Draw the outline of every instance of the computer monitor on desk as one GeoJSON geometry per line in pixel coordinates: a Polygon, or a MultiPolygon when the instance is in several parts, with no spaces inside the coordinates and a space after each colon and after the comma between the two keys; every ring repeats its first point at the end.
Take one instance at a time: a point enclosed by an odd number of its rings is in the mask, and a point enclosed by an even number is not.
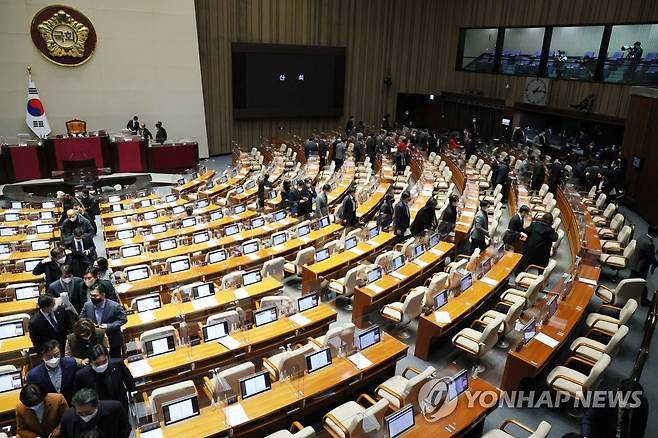
{"type": "Polygon", "coordinates": [[[271,242],[273,247],[274,246],[281,245],[287,241],[287,233],[285,232],[280,232],[272,235],[271,242]]]}
{"type": "Polygon", "coordinates": [[[116,233],[116,236],[118,240],[130,239],[134,238],[135,234],[134,230],[130,229],[126,230],[121,230],[116,233]]]}
{"type": "Polygon", "coordinates": [[[259,228],[265,225],[265,221],[264,217],[260,216],[259,217],[252,219],[250,223],[251,227],[251,228],[256,229],[254,228],[259,228]]]}
{"type": "Polygon", "coordinates": [[[16,213],[5,213],[4,217],[4,221],[7,222],[15,222],[20,220],[20,215],[16,213]]]}
{"type": "Polygon", "coordinates": [[[300,226],[297,229],[297,236],[300,237],[306,236],[306,235],[310,233],[310,226],[307,224],[300,226]]]}
{"type": "Polygon", "coordinates": [[[150,311],[156,309],[161,308],[161,300],[159,295],[154,295],[156,296],[152,296],[141,298],[136,298],[135,303],[137,312],[141,312],[150,311]]]}
{"type": "Polygon", "coordinates": [[[55,202],[50,201],[46,201],[42,203],[42,208],[44,209],[55,208],[56,206],[55,202]]]}
{"type": "Polygon", "coordinates": [[[258,252],[259,250],[259,243],[256,241],[251,241],[253,242],[248,242],[242,245],[242,247],[243,255],[247,255],[258,252]]]}
{"type": "Polygon", "coordinates": [[[185,206],[181,205],[177,205],[172,208],[173,215],[174,213],[175,215],[183,213],[185,210],[185,206]]]}
{"type": "Polygon", "coordinates": [[[246,206],[243,204],[239,204],[233,207],[233,214],[236,215],[243,213],[246,211],[246,206]]]}
{"type": "Polygon", "coordinates": [[[202,331],[204,339],[204,342],[207,342],[225,337],[229,334],[228,321],[221,321],[218,322],[202,326],[202,331]]]}
{"type": "Polygon", "coordinates": [[[367,283],[369,284],[374,282],[378,280],[382,277],[382,267],[378,266],[368,271],[367,276],[367,283]]]}
{"type": "Polygon", "coordinates": [[[432,248],[437,245],[440,241],[440,237],[438,233],[433,233],[429,238],[428,243],[428,247],[431,248],[432,248]]]}
{"type": "Polygon", "coordinates": [[[31,250],[34,251],[46,250],[50,248],[50,242],[47,240],[36,240],[31,242],[31,250]]]}
{"type": "Polygon", "coordinates": [[[184,228],[192,226],[195,226],[197,223],[197,221],[195,217],[188,217],[184,219],[183,219],[181,223],[181,227],[184,228]]]}
{"type": "Polygon", "coordinates": [[[156,224],[151,227],[151,234],[157,234],[162,233],[167,231],[167,225],[165,224],[156,224]]]}
{"type": "Polygon", "coordinates": [[[318,370],[331,365],[332,363],[331,352],[331,348],[326,348],[317,352],[309,354],[305,356],[308,375],[318,370]]]}
{"type": "Polygon", "coordinates": [[[275,222],[280,220],[286,217],[287,214],[285,210],[280,210],[272,214],[272,222],[275,222]]]}
{"type": "Polygon", "coordinates": [[[329,217],[327,216],[322,216],[318,221],[318,228],[320,229],[325,227],[329,225],[330,223],[329,217]]]}
{"type": "Polygon", "coordinates": [[[472,273],[468,273],[461,279],[460,284],[460,292],[464,292],[471,287],[473,279],[472,273]]]}
{"type": "Polygon", "coordinates": [[[264,372],[257,373],[253,375],[239,380],[240,391],[242,400],[270,390],[271,386],[270,376],[268,371],[262,371],[264,372]]]}
{"type": "Polygon", "coordinates": [[[0,236],[5,237],[13,236],[17,234],[18,232],[18,228],[16,227],[3,227],[1,228],[0,229],[0,236]]]}
{"type": "Polygon", "coordinates": [[[157,218],[158,217],[158,213],[155,211],[148,211],[143,214],[144,220],[153,220],[157,218]]]}
{"type": "Polygon", "coordinates": [[[0,323],[0,339],[6,339],[23,336],[25,334],[23,325],[22,321],[17,321],[12,321],[0,323]]]}
{"type": "Polygon", "coordinates": [[[221,250],[216,250],[208,253],[208,263],[211,264],[217,263],[226,260],[227,257],[226,252],[224,249],[219,249],[221,250]]]}
{"type": "Polygon", "coordinates": [[[24,260],[25,273],[26,272],[32,272],[36,266],[40,263],[40,260],[36,259],[32,260],[24,260]]]}
{"type": "Polygon", "coordinates": [[[256,283],[261,282],[262,278],[260,270],[254,270],[243,274],[243,286],[249,286],[256,283]]]}
{"type": "Polygon", "coordinates": [[[17,371],[3,374],[0,374],[0,393],[2,393],[14,390],[19,389],[23,386],[22,376],[20,370],[17,371]]]}
{"type": "Polygon", "coordinates": [[[112,221],[113,225],[122,225],[127,223],[128,221],[128,220],[127,216],[118,216],[113,218],[112,217],[112,221]]]}
{"type": "Polygon", "coordinates": [[[422,244],[418,244],[413,247],[412,255],[412,259],[415,259],[419,257],[423,254],[425,249],[423,245],[422,244]]]}
{"type": "Polygon", "coordinates": [[[145,279],[149,277],[148,267],[141,267],[140,268],[130,269],[128,270],[124,270],[125,276],[126,274],[127,281],[135,281],[145,279]]]}
{"type": "Polygon", "coordinates": [[[37,225],[36,228],[37,233],[40,234],[52,233],[54,229],[52,224],[42,224],[41,225],[37,225]]]}
{"type": "Polygon", "coordinates": [[[301,312],[317,307],[319,304],[319,299],[318,294],[315,293],[311,294],[305,295],[297,299],[297,303],[299,312],[301,312]]]}
{"type": "Polygon", "coordinates": [[[366,330],[357,336],[357,342],[359,351],[362,351],[375,344],[379,342],[381,338],[380,328],[377,325],[366,330]]]}
{"type": "Polygon", "coordinates": [[[315,262],[319,262],[329,258],[329,249],[327,248],[322,248],[317,250],[316,250],[314,258],[315,258],[315,262]]]}
{"type": "Polygon", "coordinates": [[[191,290],[192,298],[197,299],[206,297],[214,295],[215,291],[214,288],[214,283],[210,282],[195,286],[191,290]]]}
{"type": "Polygon", "coordinates": [[[254,317],[254,326],[259,327],[271,323],[277,320],[277,307],[268,308],[263,310],[257,311],[253,313],[254,317]]]}
{"type": "Polygon", "coordinates": [[[123,205],[121,204],[112,204],[111,207],[111,211],[114,212],[118,212],[123,210],[123,205]]]}
{"type": "Polygon", "coordinates": [[[221,210],[217,210],[210,213],[210,221],[213,221],[221,219],[224,217],[223,213],[221,210]]]}
{"type": "Polygon", "coordinates": [[[449,401],[453,400],[458,397],[462,394],[467,390],[469,386],[468,377],[468,370],[464,369],[452,377],[448,386],[448,399],[449,401]]]}
{"type": "Polygon", "coordinates": [[[18,201],[12,201],[10,205],[10,208],[13,209],[22,209],[23,207],[23,206],[22,202],[18,201]]]}
{"type": "Polygon", "coordinates": [[[379,227],[375,225],[368,230],[367,239],[368,240],[372,239],[378,235],[379,233],[379,227]]]}
{"type": "Polygon", "coordinates": [[[356,246],[357,244],[357,239],[354,235],[346,240],[344,246],[345,250],[349,250],[356,246]]]}
{"type": "Polygon", "coordinates": [[[203,232],[198,232],[193,234],[192,239],[194,244],[197,244],[209,241],[210,239],[210,233],[207,231],[201,231],[203,232]]]}
{"type": "Polygon", "coordinates": [[[141,253],[142,249],[141,245],[130,245],[121,248],[121,257],[124,258],[139,256],[141,253]]]}
{"type": "Polygon", "coordinates": [[[524,326],[522,331],[523,335],[523,343],[524,345],[531,341],[534,337],[536,334],[536,320],[533,318],[524,326]]]}
{"type": "Polygon", "coordinates": [[[236,234],[239,233],[239,225],[237,224],[231,224],[231,225],[224,227],[223,231],[225,236],[231,236],[236,234]]]}
{"type": "Polygon", "coordinates": [[[195,395],[181,399],[163,403],[162,408],[163,411],[164,425],[168,426],[172,424],[198,415],[200,414],[198,400],[197,396],[195,395]]]}
{"type": "Polygon", "coordinates": [[[16,300],[18,301],[28,299],[33,299],[39,297],[39,288],[37,284],[32,286],[15,287],[16,300]]]}
{"type": "Polygon", "coordinates": [[[433,300],[434,310],[438,310],[444,306],[448,301],[448,297],[447,290],[444,290],[434,296],[433,300]]]}
{"type": "Polygon", "coordinates": [[[175,351],[175,340],[173,334],[165,337],[144,342],[144,349],[146,353],[147,357],[151,357],[175,351]]]}
{"type": "Polygon", "coordinates": [[[170,238],[168,239],[164,239],[159,241],[158,243],[158,247],[160,251],[164,251],[174,249],[177,247],[177,242],[176,238],[170,238]]]}
{"type": "Polygon", "coordinates": [[[413,410],[413,405],[408,405],[385,417],[385,421],[387,430],[387,438],[396,438],[403,435],[415,426],[415,418],[413,410]]]}
{"type": "Polygon", "coordinates": [[[201,199],[196,201],[195,206],[196,209],[199,209],[207,207],[210,203],[209,199],[201,199]]]}
{"type": "Polygon", "coordinates": [[[176,195],[174,194],[170,194],[165,196],[165,201],[166,203],[170,203],[174,202],[178,199],[176,195]]]}
{"type": "Polygon", "coordinates": [[[399,255],[395,257],[391,260],[391,262],[389,272],[395,271],[404,265],[404,255],[399,255]]]}
{"type": "Polygon", "coordinates": [[[140,207],[144,208],[147,207],[151,206],[151,200],[149,199],[145,199],[140,201],[140,207]]]}

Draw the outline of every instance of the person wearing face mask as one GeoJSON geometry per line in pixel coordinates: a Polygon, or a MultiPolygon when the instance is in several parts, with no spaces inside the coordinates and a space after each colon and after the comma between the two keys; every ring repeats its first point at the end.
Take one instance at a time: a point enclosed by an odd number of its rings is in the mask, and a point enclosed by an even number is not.
{"type": "Polygon", "coordinates": [[[78,313],[80,313],[84,305],[90,298],[90,291],[95,284],[102,284],[106,292],[106,298],[119,303],[119,299],[115,289],[111,282],[100,278],[98,268],[91,267],[84,273],[83,282],[80,288],[75,290],[73,294],[69,294],[69,298],[71,303],[78,313]]]}
{"type": "Polygon", "coordinates": [[[89,220],[86,218],[75,209],[69,209],[67,212],[67,219],[63,221],[60,230],[62,241],[66,244],[71,244],[74,238],[73,235],[75,229],[80,227],[83,231],[83,235],[88,236],[94,236],[95,233],[89,220]]]}
{"type": "Polygon", "coordinates": [[[102,280],[106,280],[114,285],[115,280],[112,269],[109,268],[109,264],[108,260],[104,257],[98,257],[95,261],[93,267],[98,269],[98,278],[102,280]]]}
{"type": "Polygon", "coordinates": [[[96,429],[102,431],[104,438],[128,438],[132,430],[129,422],[127,410],[117,400],[100,400],[96,391],[89,388],[83,388],[76,392],[72,399],[72,407],[66,410],[62,417],[60,433],[60,438],[79,438],[88,432],[96,429]]]}
{"type": "Polygon", "coordinates": [[[39,310],[34,313],[29,320],[28,327],[29,335],[35,349],[39,350],[40,346],[47,341],[54,339],[60,343],[60,348],[63,352],[67,335],[72,327],[72,323],[69,315],[64,308],[56,305],[55,298],[47,294],[43,294],[37,299],[37,303],[39,310]]]}
{"type": "Polygon", "coordinates": [[[50,256],[40,261],[34,268],[32,272],[34,276],[45,275],[45,281],[46,287],[60,278],[61,274],[61,266],[67,263],[70,258],[65,249],[61,247],[55,247],[50,252],[50,256]]]}
{"type": "Polygon", "coordinates": [[[16,407],[16,436],[22,438],[30,438],[45,437],[58,438],[60,435],[60,424],[63,413],[68,409],[68,405],[65,399],[61,394],[55,393],[47,393],[37,384],[32,383],[26,385],[21,389],[19,397],[19,402],[16,407]]]}
{"type": "Polygon", "coordinates": [[[109,350],[109,342],[104,329],[96,327],[92,321],[88,319],[81,319],[74,324],[73,333],[69,334],[66,341],[65,352],[66,357],[74,358],[79,367],[88,365],[90,361],[91,351],[96,345],[101,345],[109,350]]]}
{"type": "Polygon", "coordinates": [[[91,348],[90,360],[89,365],[82,368],[77,371],[75,381],[75,387],[76,391],[82,388],[91,388],[97,391],[100,399],[105,400],[117,400],[123,405],[124,409],[128,410],[128,401],[127,392],[133,393],[136,389],[133,377],[124,363],[122,359],[111,359],[108,354],[108,350],[102,345],[96,345],[91,348]]]}
{"type": "Polygon", "coordinates": [[[37,350],[43,363],[39,364],[28,371],[26,378],[26,383],[33,383],[39,385],[45,392],[52,393],[60,393],[69,403],[74,392],[75,375],[78,368],[75,359],[67,357],[61,357],[61,352],[57,340],[50,340],[41,345],[41,349],[37,350]]]}
{"type": "Polygon", "coordinates": [[[125,311],[121,305],[113,301],[106,299],[106,291],[104,286],[100,284],[95,284],[90,291],[90,300],[84,304],[79,318],[88,318],[98,326],[105,329],[109,340],[111,357],[122,357],[123,337],[121,330],[121,326],[127,323],[127,317],[125,311]]]}
{"type": "Polygon", "coordinates": [[[67,264],[60,266],[60,278],[49,285],[47,289],[46,294],[50,295],[56,298],[60,297],[62,293],[67,293],[70,299],[80,293],[80,289],[84,284],[82,279],[73,275],[71,266],[67,264]]]}

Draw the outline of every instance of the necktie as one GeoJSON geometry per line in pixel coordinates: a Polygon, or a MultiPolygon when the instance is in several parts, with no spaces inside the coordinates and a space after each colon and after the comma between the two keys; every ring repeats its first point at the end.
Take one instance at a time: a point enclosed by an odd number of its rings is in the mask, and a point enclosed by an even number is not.
{"type": "Polygon", "coordinates": [[[76,243],[77,241],[77,247],[78,251],[82,252],[83,250],[83,245],[81,240],[77,240],[76,243]]]}
{"type": "Polygon", "coordinates": [[[48,316],[50,320],[51,324],[56,331],[58,327],[58,325],[56,319],[52,313],[51,312],[48,316]]]}

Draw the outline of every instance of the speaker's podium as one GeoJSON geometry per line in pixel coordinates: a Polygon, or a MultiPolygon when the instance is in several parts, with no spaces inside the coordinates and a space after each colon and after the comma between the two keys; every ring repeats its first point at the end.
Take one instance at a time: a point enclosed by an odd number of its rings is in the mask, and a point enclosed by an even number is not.
{"type": "Polygon", "coordinates": [[[28,140],[21,138],[13,138],[3,142],[0,157],[0,183],[7,183],[31,180],[33,179],[48,178],[50,175],[50,170],[44,149],[39,144],[39,140],[28,140]]]}
{"type": "Polygon", "coordinates": [[[77,119],[73,119],[66,122],[67,132],[67,136],[58,135],[54,137],[49,137],[45,142],[47,153],[50,159],[51,167],[52,171],[63,171],[67,169],[94,168],[103,168],[110,167],[111,163],[109,151],[109,139],[104,131],[99,131],[93,134],[88,134],[85,121],[77,119]]]}

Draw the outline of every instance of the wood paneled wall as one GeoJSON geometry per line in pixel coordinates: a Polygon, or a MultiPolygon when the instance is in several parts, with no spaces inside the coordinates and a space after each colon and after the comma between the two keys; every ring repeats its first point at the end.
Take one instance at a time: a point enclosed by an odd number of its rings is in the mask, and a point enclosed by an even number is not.
{"type": "MultiPolygon", "coordinates": [[[[653,0],[265,0],[195,0],[208,136],[211,154],[230,152],[233,142],[246,146],[258,144],[261,137],[277,137],[281,126],[288,132],[304,135],[341,126],[349,113],[371,125],[377,125],[384,112],[394,113],[397,93],[438,93],[442,91],[461,93],[469,89],[482,90],[482,96],[503,99],[509,107],[521,98],[525,78],[458,72],[454,69],[460,27],[540,25],[544,24],[569,25],[617,22],[658,21],[658,2],[653,0]],[[345,114],[343,120],[285,120],[233,121],[231,105],[231,42],[243,42],[342,46],[347,48],[345,102],[345,114]],[[385,87],[383,80],[389,73],[392,79],[391,87],[385,87]]],[[[553,81],[550,106],[563,109],[593,93],[597,96],[594,112],[625,118],[629,102],[628,86],[564,81],[553,81]]]]}

